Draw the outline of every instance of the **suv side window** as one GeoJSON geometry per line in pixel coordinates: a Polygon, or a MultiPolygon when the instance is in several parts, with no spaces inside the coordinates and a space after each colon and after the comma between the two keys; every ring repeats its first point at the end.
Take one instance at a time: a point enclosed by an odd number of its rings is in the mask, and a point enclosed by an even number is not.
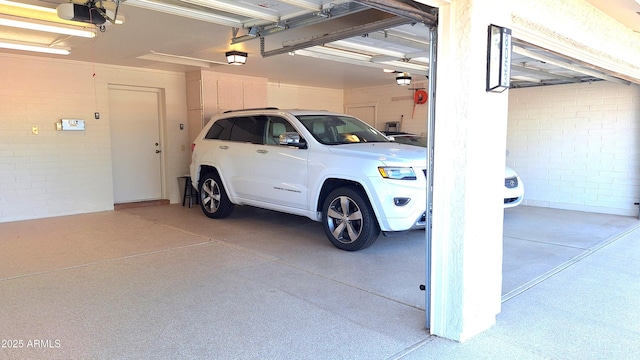
{"type": "Polygon", "coordinates": [[[209,139],[229,140],[230,138],[231,130],[233,126],[233,118],[228,118],[226,119],[221,119],[216,121],[211,127],[204,138],[209,139]]]}
{"type": "Polygon", "coordinates": [[[262,137],[265,120],[264,122],[265,116],[248,116],[244,117],[238,117],[234,118],[234,125],[231,131],[230,141],[247,142],[255,144],[262,144],[262,137]]]}
{"type": "Polygon", "coordinates": [[[267,124],[265,128],[264,144],[273,145],[279,145],[279,137],[282,133],[289,132],[296,132],[295,128],[286,120],[280,117],[274,116],[268,116],[267,119],[267,124]]]}
{"type": "Polygon", "coordinates": [[[265,125],[267,117],[262,115],[260,116],[255,116],[235,117],[217,120],[210,128],[205,137],[207,139],[227,140],[231,141],[249,143],[260,144],[262,143],[265,125]]]}

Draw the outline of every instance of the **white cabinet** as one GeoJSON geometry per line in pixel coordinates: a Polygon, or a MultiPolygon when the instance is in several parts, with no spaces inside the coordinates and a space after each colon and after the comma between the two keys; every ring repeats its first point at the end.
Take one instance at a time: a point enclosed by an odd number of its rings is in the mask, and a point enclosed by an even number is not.
{"type": "Polygon", "coordinates": [[[202,128],[212,117],[229,110],[267,107],[267,78],[263,78],[233,75],[206,71],[196,71],[186,73],[187,91],[188,129],[189,141],[193,141],[202,128]]]}

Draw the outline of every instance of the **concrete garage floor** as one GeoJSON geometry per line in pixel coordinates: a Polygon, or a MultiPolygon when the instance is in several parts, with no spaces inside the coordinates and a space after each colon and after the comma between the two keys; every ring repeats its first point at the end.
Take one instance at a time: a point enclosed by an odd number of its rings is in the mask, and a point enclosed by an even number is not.
{"type": "Polygon", "coordinates": [[[424,231],[416,231],[393,237],[382,237],[370,248],[353,254],[335,249],[326,239],[319,224],[303,218],[239,206],[230,218],[220,221],[206,219],[199,209],[168,205],[0,224],[0,359],[428,359],[565,359],[633,358],[640,350],[640,234],[636,218],[519,206],[505,211],[503,308],[494,327],[462,344],[430,336],[424,328],[424,293],[418,290],[424,279],[424,231]]]}

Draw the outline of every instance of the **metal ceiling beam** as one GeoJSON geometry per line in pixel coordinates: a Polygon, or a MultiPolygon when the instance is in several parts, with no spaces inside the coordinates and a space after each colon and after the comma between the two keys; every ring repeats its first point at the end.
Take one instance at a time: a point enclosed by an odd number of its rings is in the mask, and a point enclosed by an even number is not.
{"type": "Polygon", "coordinates": [[[607,75],[598,71],[592,70],[555,59],[551,57],[536,53],[518,46],[513,46],[513,52],[533,59],[541,61],[570,70],[604,80],[624,85],[630,85],[631,82],[607,75]]]}
{"type": "Polygon", "coordinates": [[[290,52],[314,46],[321,45],[335,41],[357,36],[380,30],[410,23],[411,21],[405,18],[399,17],[390,18],[346,29],[332,33],[321,35],[308,40],[299,42],[291,45],[286,45],[281,48],[267,51],[264,50],[264,38],[260,38],[261,42],[261,56],[266,57],[288,53],[290,52]]]}
{"type": "Polygon", "coordinates": [[[235,44],[255,39],[258,37],[262,37],[280,33],[284,30],[288,30],[312,25],[324,22],[341,17],[357,13],[369,9],[366,6],[353,3],[336,6],[326,9],[328,16],[320,16],[320,14],[307,13],[305,15],[292,18],[280,23],[271,24],[264,26],[258,26],[256,36],[247,35],[237,36],[231,39],[231,44],[235,44]]]}

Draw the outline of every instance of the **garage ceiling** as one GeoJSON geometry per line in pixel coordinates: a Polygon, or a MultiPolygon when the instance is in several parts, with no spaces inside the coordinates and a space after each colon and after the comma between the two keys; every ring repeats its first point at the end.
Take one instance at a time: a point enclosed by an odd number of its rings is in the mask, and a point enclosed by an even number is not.
{"type": "MultiPolygon", "coordinates": [[[[189,71],[203,68],[226,73],[264,77],[274,82],[343,89],[382,85],[394,83],[395,74],[384,73],[382,69],[408,72],[415,77],[427,75],[429,24],[435,23],[435,13],[427,6],[410,1],[366,0],[356,1],[332,0],[127,0],[120,4],[118,13],[126,22],[121,25],[109,25],[93,39],[80,38],[0,26],[0,39],[71,48],[71,54],[62,58],[81,61],[175,71],[189,71]],[[245,66],[225,66],[224,53],[232,48],[250,53],[245,66]],[[406,16],[398,17],[389,14],[389,9],[406,16]],[[412,21],[416,16],[422,16],[421,22],[412,21]]],[[[516,42],[513,55],[512,78],[514,87],[522,87],[603,80],[627,83],[602,71],[521,42],[516,42]]],[[[13,0],[19,2],[54,8],[66,0],[13,0]]],[[[611,1],[591,0],[592,3],[606,2],[611,7],[611,1]]],[[[635,0],[614,0],[614,2],[626,2],[635,0]]],[[[0,13],[3,3],[7,0],[0,0],[0,13]]]]}

